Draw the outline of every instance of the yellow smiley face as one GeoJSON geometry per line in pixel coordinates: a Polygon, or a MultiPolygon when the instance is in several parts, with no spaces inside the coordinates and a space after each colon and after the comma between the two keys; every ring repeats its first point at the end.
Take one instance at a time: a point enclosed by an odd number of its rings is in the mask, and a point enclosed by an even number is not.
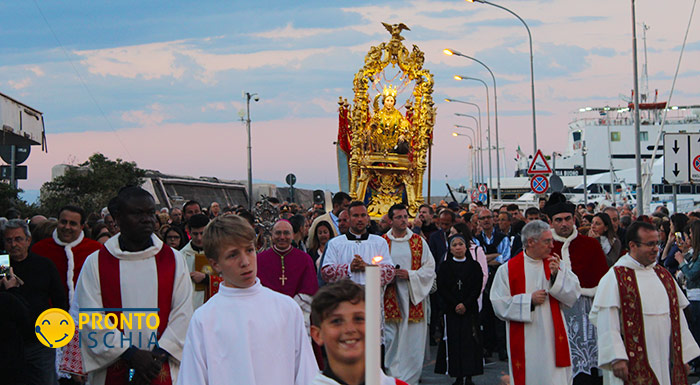
{"type": "Polygon", "coordinates": [[[59,348],[68,344],[75,334],[75,325],[71,316],[64,310],[57,308],[52,308],[46,310],[40,314],[35,323],[35,333],[38,340],[44,345],[51,348],[59,348]]]}

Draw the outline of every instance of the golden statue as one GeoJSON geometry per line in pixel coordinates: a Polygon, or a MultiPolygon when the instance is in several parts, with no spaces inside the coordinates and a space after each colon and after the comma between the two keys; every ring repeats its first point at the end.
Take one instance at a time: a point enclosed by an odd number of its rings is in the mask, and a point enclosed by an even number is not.
{"type": "Polygon", "coordinates": [[[353,84],[354,97],[352,107],[345,98],[339,100],[338,163],[341,190],[347,191],[353,199],[362,200],[367,204],[369,214],[376,217],[386,213],[394,203],[406,203],[410,216],[415,216],[424,199],[422,193],[427,151],[431,143],[436,109],[432,100],[433,78],[429,71],[423,68],[424,54],[415,44],[410,52],[401,42],[405,39],[399,34],[404,30],[410,30],[404,23],[392,24],[382,23],[391,34],[391,41],[371,47],[365,58],[365,64],[354,77],[353,84]],[[396,108],[397,100],[403,91],[407,91],[407,101],[400,107],[396,108]],[[398,65],[398,74],[387,77],[387,69],[395,69],[398,65]],[[381,110],[378,104],[380,97],[382,105],[381,110]],[[382,81],[390,84],[381,86],[382,81]],[[400,109],[405,109],[405,113],[401,114],[400,109]]]}

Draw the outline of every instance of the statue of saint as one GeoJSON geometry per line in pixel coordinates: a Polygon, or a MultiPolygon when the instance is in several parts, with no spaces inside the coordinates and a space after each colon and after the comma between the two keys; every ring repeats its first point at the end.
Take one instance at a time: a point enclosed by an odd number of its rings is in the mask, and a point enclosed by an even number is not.
{"type": "Polygon", "coordinates": [[[373,152],[406,154],[409,150],[408,137],[409,137],[410,123],[395,107],[397,90],[391,86],[385,87],[382,94],[382,100],[383,108],[375,113],[369,123],[369,135],[370,147],[373,152]]]}

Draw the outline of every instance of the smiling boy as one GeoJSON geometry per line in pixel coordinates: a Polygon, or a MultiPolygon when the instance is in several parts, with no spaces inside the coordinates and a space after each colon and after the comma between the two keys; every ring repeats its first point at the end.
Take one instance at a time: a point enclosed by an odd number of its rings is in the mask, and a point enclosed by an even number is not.
{"type": "MultiPolygon", "coordinates": [[[[357,385],[364,384],[365,380],[365,312],[364,289],[347,278],[322,287],[314,297],[312,304],[312,316],[311,336],[318,345],[325,346],[328,360],[323,372],[317,374],[311,385],[357,385]]],[[[382,375],[381,385],[407,385],[402,381],[382,375]]]]}
{"type": "Polygon", "coordinates": [[[204,251],[212,266],[224,279],[217,294],[197,310],[191,320],[186,338],[178,384],[228,384],[234,382],[242,385],[271,384],[308,385],[318,369],[304,326],[303,316],[299,307],[292,298],[263,287],[257,277],[257,258],[255,246],[255,232],[246,220],[238,216],[218,216],[206,227],[203,240],[204,251]]]}

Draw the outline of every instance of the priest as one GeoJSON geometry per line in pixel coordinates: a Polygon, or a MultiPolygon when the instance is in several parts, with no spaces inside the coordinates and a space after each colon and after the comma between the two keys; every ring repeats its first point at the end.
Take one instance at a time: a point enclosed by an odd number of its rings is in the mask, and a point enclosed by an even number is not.
{"type": "Polygon", "coordinates": [[[382,236],[388,243],[392,260],[396,265],[395,282],[390,284],[385,291],[384,302],[386,345],[385,365],[389,375],[413,385],[418,385],[423,365],[428,331],[427,322],[430,308],[429,295],[435,279],[435,263],[427,243],[422,237],[408,229],[408,214],[406,206],[402,204],[394,204],[387,213],[391,223],[391,229],[382,236]]]}
{"type": "Polygon", "coordinates": [[[204,230],[209,222],[209,216],[202,214],[195,214],[190,217],[185,226],[187,232],[192,239],[179,251],[185,259],[193,285],[193,310],[195,310],[203,304],[208,298],[206,295],[206,288],[209,283],[213,270],[208,261],[203,249],[203,236],[204,230]]]}
{"type": "Polygon", "coordinates": [[[292,246],[294,233],[292,225],[286,220],[280,220],[273,225],[272,231],[272,247],[258,254],[258,277],[262,285],[275,291],[286,295],[294,299],[300,307],[302,311],[307,332],[309,331],[311,306],[312,297],[318,289],[318,284],[312,259],[308,254],[292,246]]]}
{"type": "Polygon", "coordinates": [[[598,328],[598,355],[599,367],[603,369],[604,383],[610,385],[620,385],[632,380],[636,383],[666,385],[687,384],[688,362],[700,355],[700,350],[689,329],[683,310],[689,302],[672,276],[666,269],[656,264],[656,257],[658,253],[658,232],[653,225],[642,222],[633,222],[625,233],[630,253],[620,258],[601,280],[593,302],[590,319],[598,328]]]}
{"type": "MultiPolygon", "coordinates": [[[[32,252],[49,259],[56,265],[68,300],[72,317],[77,321],[78,312],[77,305],[73,302],[76,283],[84,263],[89,255],[100,249],[103,244],[85,237],[84,232],[86,217],[84,210],[78,206],[66,205],[59,210],[57,224],[51,238],[43,239],[32,246],[32,252]]],[[[79,348],[80,343],[78,333],[76,333],[70,343],[64,348],[57,351],[60,372],[72,375],[85,375],[79,348]]]]}
{"type": "MultiPolygon", "coordinates": [[[[124,316],[135,313],[158,314],[159,324],[156,330],[148,328],[148,322],[124,324],[122,329],[114,330],[99,328],[88,322],[81,330],[82,342],[81,350],[89,383],[96,385],[123,383],[130,376],[138,383],[148,383],[157,378],[159,384],[174,384],[178,372],[185,337],[189,321],[192,315],[192,287],[188,270],[184,258],[153,234],[155,225],[155,203],[151,194],[139,187],[130,186],[122,189],[109,207],[122,231],[107,241],[101,250],[90,255],[85,262],[76,287],[77,302],[80,308],[101,309],[123,309],[124,316]],[[157,345],[151,340],[154,332],[157,338],[157,345]],[[84,343],[93,340],[97,343],[84,343]]],[[[100,313],[104,318],[105,310],[92,310],[87,313],[100,313]]]]}
{"type": "Polygon", "coordinates": [[[562,308],[573,306],[580,294],[580,285],[577,277],[566,263],[562,263],[558,255],[551,255],[553,239],[550,227],[544,221],[530,221],[522,230],[521,235],[524,250],[499,267],[495,276],[490,297],[496,316],[506,321],[507,339],[511,385],[540,384],[572,384],[572,376],[569,346],[562,308]]]}
{"type": "Polygon", "coordinates": [[[321,268],[321,278],[328,283],[337,281],[341,279],[348,278],[361,285],[365,285],[365,276],[364,267],[373,263],[373,258],[378,256],[383,258],[379,264],[381,269],[381,282],[383,287],[394,279],[394,268],[387,242],[381,237],[368,232],[369,218],[366,207],[363,202],[355,201],[349,205],[347,210],[350,218],[350,227],[347,233],[339,235],[328,242],[321,268]]]}
{"type": "Polygon", "coordinates": [[[575,385],[600,384],[601,380],[597,367],[597,336],[596,329],[589,321],[588,316],[599,281],[604,276],[608,269],[606,256],[597,240],[579,233],[576,228],[574,219],[575,205],[565,200],[565,196],[560,193],[553,193],[545,206],[543,211],[550,217],[554,241],[553,253],[561,255],[562,261],[569,265],[578,278],[581,286],[581,295],[572,308],[564,308],[565,321],[569,332],[568,336],[571,347],[572,370],[575,385]]]}

